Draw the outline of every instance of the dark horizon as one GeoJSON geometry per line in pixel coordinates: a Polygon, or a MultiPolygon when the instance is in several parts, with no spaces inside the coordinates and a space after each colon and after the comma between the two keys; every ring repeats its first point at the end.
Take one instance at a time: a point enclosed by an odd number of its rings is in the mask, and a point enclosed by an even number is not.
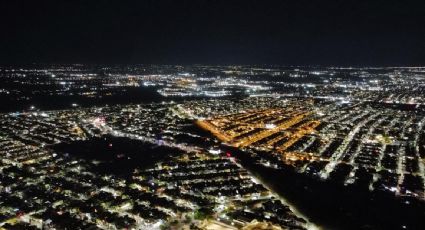
{"type": "Polygon", "coordinates": [[[236,65],[263,64],[293,66],[425,66],[425,2],[332,0],[324,2],[314,1],[231,1],[179,1],[163,0],[138,2],[134,1],[122,2],[103,1],[89,2],[82,1],[72,2],[48,1],[39,2],[17,1],[2,3],[4,11],[0,17],[3,36],[0,37],[0,64],[17,64],[44,63],[64,64],[71,63],[94,64],[139,64],[179,64],[183,65],[198,64],[206,65],[215,64],[236,65]]]}
{"type": "Polygon", "coordinates": [[[360,65],[362,64],[352,65],[345,64],[337,65],[313,64],[298,65],[296,64],[277,64],[255,63],[252,64],[248,63],[239,64],[241,63],[232,64],[232,63],[227,64],[213,63],[147,63],[141,63],[129,62],[125,63],[111,62],[101,62],[103,63],[95,62],[80,63],[62,62],[33,62],[31,63],[0,63],[0,68],[28,68],[32,66],[42,67],[51,66],[53,67],[58,66],[71,66],[75,65],[88,66],[180,66],[184,67],[197,66],[238,67],[252,67],[265,68],[269,67],[284,68],[323,68],[360,69],[379,69],[383,68],[394,69],[425,68],[425,64],[421,65],[378,65],[360,65]]]}

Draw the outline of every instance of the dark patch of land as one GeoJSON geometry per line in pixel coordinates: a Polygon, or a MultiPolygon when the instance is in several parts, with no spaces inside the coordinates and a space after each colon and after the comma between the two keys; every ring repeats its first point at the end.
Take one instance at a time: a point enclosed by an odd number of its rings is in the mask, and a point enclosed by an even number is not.
{"type": "Polygon", "coordinates": [[[181,153],[181,150],[164,146],[158,146],[153,144],[127,138],[121,137],[104,136],[100,138],[95,138],[85,141],[77,141],[69,144],[65,143],[58,144],[51,147],[56,151],[63,154],[66,154],[72,157],[82,158],[88,160],[95,160],[101,163],[92,166],[94,167],[94,171],[100,174],[113,174],[126,177],[131,175],[132,172],[137,168],[141,169],[149,167],[158,162],[181,153]]]}
{"type": "Polygon", "coordinates": [[[98,94],[92,96],[80,95],[78,91],[64,95],[50,94],[46,92],[34,93],[34,89],[29,88],[25,90],[20,89],[22,92],[17,95],[12,94],[8,95],[4,94],[0,95],[0,112],[11,112],[28,110],[32,106],[39,110],[49,110],[68,109],[74,103],[82,107],[86,107],[110,105],[136,103],[144,103],[159,102],[164,99],[160,94],[156,92],[156,88],[152,87],[123,87],[118,89],[109,89],[105,91],[98,92],[98,94]]]}

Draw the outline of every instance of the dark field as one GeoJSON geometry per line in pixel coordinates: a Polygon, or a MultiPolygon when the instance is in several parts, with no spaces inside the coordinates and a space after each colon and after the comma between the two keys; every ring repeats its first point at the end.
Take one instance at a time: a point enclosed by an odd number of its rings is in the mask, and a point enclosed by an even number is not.
{"type": "Polygon", "coordinates": [[[107,136],[100,138],[94,138],[88,141],[80,141],[69,144],[60,144],[53,146],[53,149],[64,154],[69,154],[70,157],[82,158],[88,160],[95,160],[101,162],[93,166],[94,171],[100,174],[107,174],[111,173],[119,176],[128,177],[136,168],[143,169],[153,165],[155,163],[180,153],[180,150],[162,146],[157,146],[140,141],[125,138],[107,136]]]}

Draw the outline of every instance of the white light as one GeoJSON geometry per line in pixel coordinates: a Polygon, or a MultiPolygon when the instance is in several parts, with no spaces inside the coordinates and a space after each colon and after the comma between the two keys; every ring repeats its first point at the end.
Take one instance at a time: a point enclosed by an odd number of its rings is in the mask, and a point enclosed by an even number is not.
{"type": "Polygon", "coordinates": [[[221,152],[221,150],[217,150],[211,149],[210,148],[209,153],[214,154],[220,154],[221,152]]]}
{"type": "Polygon", "coordinates": [[[277,126],[274,124],[266,124],[265,127],[267,129],[273,129],[277,126]]]}

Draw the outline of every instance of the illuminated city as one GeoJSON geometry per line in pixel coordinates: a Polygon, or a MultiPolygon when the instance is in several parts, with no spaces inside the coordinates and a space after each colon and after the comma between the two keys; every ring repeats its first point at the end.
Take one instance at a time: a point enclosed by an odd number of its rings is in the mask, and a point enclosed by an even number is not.
{"type": "Polygon", "coordinates": [[[425,103],[420,96],[425,89],[425,68],[382,68],[378,69],[336,68],[305,69],[282,67],[252,68],[245,66],[131,66],[131,73],[126,73],[123,67],[92,67],[70,65],[19,69],[1,68],[1,77],[8,87],[2,89],[1,100],[11,102],[0,117],[1,147],[1,226],[6,229],[16,227],[40,229],[51,228],[60,229],[70,225],[86,228],[117,229],[125,228],[140,229],[170,228],[223,229],[247,228],[251,225],[260,225],[278,229],[321,229],[320,225],[305,212],[302,203],[298,209],[299,198],[289,199],[294,194],[273,184],[275,180],[288,180],[281,173],[291,173],[298,177],[324,184],[309,188],[318,194],[332,191],[322,191],[320,186],[342,187],[358,199],[368,199],[379,194],[397,205],[412,205],[412,213],[424,201],[425,169],[425,103]],[[132,102],[134,95],[144,95],[145,103],[132,102]],[[24,85],[37,85],[38,91],[26,91],[24,85]],[[39,100],[39,98],[62,98],[52,102],[39,100]],[[268,177],[269,170],[277,177],[271,181],[268,177]],[[267,76],[265,81],[256,79],[257,75],[267,76]],[[399,87],[411,88],[401,94],[399,87]]]}
{"type": "Polygon", "coordinates": [[[425,230],[425,1],[375,0],[336,0],[322,1],[300,0],[143,0],[139,1],[85,0],[62,1],[58,0],[29,1],[12,0],[1,3],[0,29],[0,230],[334,230],[425,230]]]}

